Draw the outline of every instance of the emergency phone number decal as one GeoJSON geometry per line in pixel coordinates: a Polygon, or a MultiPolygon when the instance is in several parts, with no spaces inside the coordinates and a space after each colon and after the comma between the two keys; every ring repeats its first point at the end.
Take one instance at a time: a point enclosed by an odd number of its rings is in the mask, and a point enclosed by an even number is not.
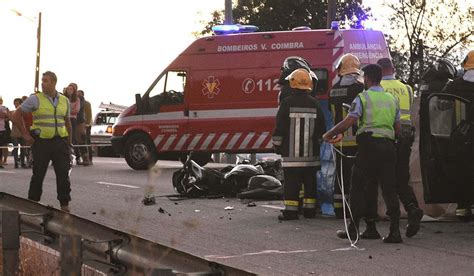
{"type": "Polygon", "coordinates": [[[278,79],[261,79],[255,80],[251,78],[246,78],[242,83],[242,91],[247,94],[253,93],[256,89],[257,92],[270,91],[279,91],[279,88],[278,79]]]}

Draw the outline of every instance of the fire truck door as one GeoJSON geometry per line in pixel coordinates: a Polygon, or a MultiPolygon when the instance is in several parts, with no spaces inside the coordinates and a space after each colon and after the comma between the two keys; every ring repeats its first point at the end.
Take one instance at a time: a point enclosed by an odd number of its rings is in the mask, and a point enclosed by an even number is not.
{"type": "Polygon", "coordinates": [[[143,121],[151,133],[152,138],[158,151],[175,151],[183,141],[179,141],[181,137],[187,133],[188,129],[188,120],[186,95],[187,79],[187,72],[183,70],[171,70],[163,74],[151,91],[146,96],[146,113],[143,121]]]}

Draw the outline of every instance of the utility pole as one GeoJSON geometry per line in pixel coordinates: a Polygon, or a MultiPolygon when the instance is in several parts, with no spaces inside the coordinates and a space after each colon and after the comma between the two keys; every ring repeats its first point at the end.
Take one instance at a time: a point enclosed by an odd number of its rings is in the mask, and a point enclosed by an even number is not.
{"type": "Polygon", "coordinates": [[[225,19],[224,23],[225,25],[229,25],[233,24],[232,4],[232,0],[225,0],[225,19]]]}
{"type": "Polygon", "coordinates": [[[330,29],[331,27],[331,22],[334,21],[335,21],[337,5],[337,0],[328,0],[327,17],[327,28],[330,29]]]}
{"type": "Polygon", "coordinates": [[[38,24],[37,31],[37,45],[36,56],[35,75],[35,83],[34,92],[37,93],[39,92],[39,80],[40,60],[40,55],[41,35],[41,30],[42,18],[42,14],[43,13],[39,12],[38,24]]]}

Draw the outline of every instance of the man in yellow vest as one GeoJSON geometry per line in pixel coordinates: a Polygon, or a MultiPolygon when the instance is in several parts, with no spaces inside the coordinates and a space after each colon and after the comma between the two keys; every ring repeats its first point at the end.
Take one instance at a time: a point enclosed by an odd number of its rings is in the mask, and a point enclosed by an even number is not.
{"type": "MultiPolygon", "coordinates": [[[[411,117],[411,113],[413,102],[413,91],[411,87],[403,83],[395,78],[395,69],[390,58],[382,58],[377,61],[378,65],[382,67],[382,78],[381,85],[385,91],[390,93],[397,98],[400,106],[400,114],[401,134],[397,137],[396,146],[397,157],[396,170],[396,175],[397,191],[399,198],[403,205],[408,215],[408,223],[405,236],[410,237],[416,235],[419,230],[421,218],[423,217],[423,212],[419,207],[418,202],[412,187],[409,184],[410,175],[409,171],[409,167],[411,151],[411,147],[415,138],[415,130],[412,124],[411,117]]],[[[377,216],[376,206],[369,207],[370,216],[377,216]]],[[[371,189],[375,192],[372,196],[377,198],[377,189],[371,189]]],[[[373,202],[371,199],[369,202],[373,202]]]]}
{"type": "Polygon", "coordinates": [[[71,167],[70,148],[72,141],[70,117],[70,104],[68,99],[60,93],[56,91],[57,78],[55,73],[48,71],[42,75],[42,91],[32,95],[16,110],[13,116],[14,123],[18,126],[26,143],[32,145],[33,163],[33,172],[28,193],[28,199],[38,202],[41,198],[43,181],[51,160],[56,174],[57,192],[57,198],[63,211],[69,212],[70,192],[70,186],[69,171],[71,167]],[[31,111],[33,115],[33,123],[29,131],[25,126],[22,118],[23,114],[31,111]]]}
{"type": "Polygon", "coordinates": [[[387,208],[387,213],[391,221],[389,234],[382,240],[386,243],[402,243],[399,227],[400,210],[395,179],[396,152],[394,143],[395,139],[395,134],[400,132],[400,112],[397,100],[393,95],[384,91],[380,84],[382,76],[382,70],[380,66],[375,64],[370,64],[361,69],[364,73],[364,83],[366,90],[358,95],[353,102],[347,117],[323,135],[323,139],[330,143],[336,143],[341,140],[344,132],[359,121],[356,137],[358,149],[351,179],[350,204],[354,220],[349,225],[348,232],[342,231],[337,231],[337,237],[344,238],[357,239],[360,219],[368,215],[367,201],[372,199],[366,196],[368,185],[375,178],[380,185],[387,208]]]}

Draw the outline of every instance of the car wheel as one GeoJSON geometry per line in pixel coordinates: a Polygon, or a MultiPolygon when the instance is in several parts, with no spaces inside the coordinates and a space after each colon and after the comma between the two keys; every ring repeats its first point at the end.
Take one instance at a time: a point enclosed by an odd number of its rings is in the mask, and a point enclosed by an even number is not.
{"type": "Polygon", "coordinates": [[[129,138],[128,138],[125,144],[125,158],[128,165],[132,168],[136,170],[146,170],[154,166],[158,159],[156,149],[152,141],[148,137],[143,134],[134,134],[129,138]]]}

